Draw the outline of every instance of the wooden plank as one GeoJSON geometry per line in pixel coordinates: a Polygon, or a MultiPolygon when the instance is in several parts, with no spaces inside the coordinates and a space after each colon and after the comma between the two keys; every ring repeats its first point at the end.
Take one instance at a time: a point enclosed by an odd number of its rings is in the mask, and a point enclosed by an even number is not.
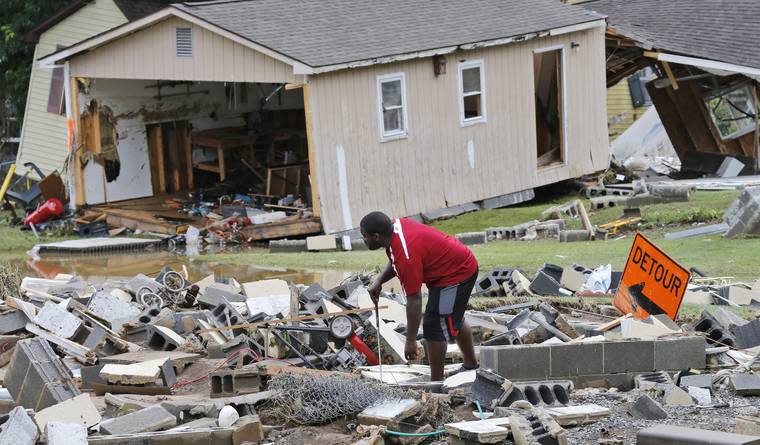
{"type": "Polygon", "coordinates": [[[287,223],[277,224],[262,224],[249,226],[243,229],[244,235],[251,241],[255,241],[282,238],[293,236],[319,233],[323,230],[319,219],[306,219],[304,220],[288,221],[287,223]]]}
{"type": "Polygon", "coordinates": [[[164,133],[164,140],[166,143],[165,152],[168,158],[169,176],[169,181],[171,185],[171,191],[176,192],[182,190],[182,185],[181,176],[183,175],[180,163],[180,154],[178,150],[177,137],[177,131],[173,123],[170,123],[162,125],[162,133],[164,133]]]}
{"type": "Polygon", "coordinates": [[[186,174],[183,178],[183,190],[192,190],[194,187],[193,168],[192,157],[192,146],[190,140],[189,129],[186,121],[179,121],[177,124],[177,139],[179,148],[181,152],[182,167],[186,174]]]}
{"type": "Polygon", "coordinates": [[[342,377],[356,379],[362,378],[360,374],[332,371],[321,370],[294,366],[268,365],[258,365],[259,375],[272,376],[280,374],[293,374],[329,377],[340,375],[342,377]]]}
{"type": "Polygon", "coordinates": [[[148,127],[148,143],[152,183],[154,194],[162,193],[166,192],[166,184],[163,143],[162,130],[160,125],[153,125],[148,127]]]}
{"type": "Polygon", "coordinates": [[[315,217],[319,218],[321,214],[321,209],[318,184],[317,179],[318,175],[317,164],[315,153],[315,147],[311,98],[311,92],[309,84],[303,84],[303,91],[304,109],[306,125],[306,134],[308,151],[309,173],[309,180],[311,187],[311,194],[313,213],[315,217]]]}
{"type": "Polygon", "coordinates": [[[669,63],[667,62],[661,61],[662,66],[668,79],[670,80],[671,86],[674,90],[678,90],[679,88],[678,82],[674,74],[673,73],[669,63]]]}
{"type": "Polygon", "coordinates": [[[74,150],[72,162],[73,162],[75,189],[75,199],[77,207],[85,204],[86,200],[83,169],[80,160],[83,138],[78,99],[79,91],[78,83],[76,78],[72,77],[70,81],[71,100],[72,112],[71,116],[73,129],[74,141],[74,146],[69,148],[74,150]]]}

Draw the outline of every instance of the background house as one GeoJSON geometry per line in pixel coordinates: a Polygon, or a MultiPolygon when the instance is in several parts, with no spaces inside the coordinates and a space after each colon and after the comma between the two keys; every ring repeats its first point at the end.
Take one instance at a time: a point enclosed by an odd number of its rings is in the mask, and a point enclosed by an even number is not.
{"type": "MultiPolygon", "coordinates": [[[[64,77],[62,68],[52,69],[41,68],[36,62],[32,67],[26,106],[17,155],[17,164],[33,162],[46,174],[62,169],[67,155],[67,128],[64,105],[64,77]]],[[[145,0],[77,0],[42,23],[24,36],[25,41],[36,44],[34,55],[35,60],[45,55],[107,30],[155,11],[161,7],[160,2],[145,0]]]]}
{"type": "Polygon", "coordinates": [[[582,5],[588,9],[608,16],[607,43],[607,83],[612,83],[646,67],[652,67],[658,76],[646,84],[647,90],[682,164],[681,170],[714,174],[728,155],[744,163],[743,173],[755,172],[760,153],[758,115],[758,80],[760,76],[760,60],[755,20],[751,19],[760,13],[760,3],[749,0],[735,0],[728,4],[706,0],[675,0],[667,2],[652,0],[632,0],[624,2],[609,0],[591,0],[582,5]]]}
{"type": "Polygon", "coordinates": [[[365,213],[377,208],[400,217],[475,202],[493,206],[506,205],[530,197],[532,188],[602,170],[608,166],[604,63],[604,19],[582,8],[548,0],[481,1],[474,5],[451,1],[417,4],[395,0],[383,1],[291,2],[299,14],[281,14],[290,8],[287,1],[263,0],[177,4],[42,58],[42,65],[69,64],[72,81],[72,107],[79,116],[75,190],[78,202],[94,204],[190,190],[240,179],[239,188],[264,181],[268,195],[275,190],[309,196],[327,233],[354,228],[365,213]],[[243,142],[235,149],[213,148],[232,139],[243,142]]]}

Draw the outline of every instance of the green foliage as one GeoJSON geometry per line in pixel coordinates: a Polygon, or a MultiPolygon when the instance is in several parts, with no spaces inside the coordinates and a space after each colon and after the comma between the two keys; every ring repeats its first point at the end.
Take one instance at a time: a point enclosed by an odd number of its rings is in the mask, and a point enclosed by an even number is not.
{"type": "Polygon", "coordinates": [[[22,41],[23,36],[56,12],[72,2],[69,0],[3,0],[0,10],[0,118],[11,114],[21,119],[23,116],[35,44],[22,41]]]}

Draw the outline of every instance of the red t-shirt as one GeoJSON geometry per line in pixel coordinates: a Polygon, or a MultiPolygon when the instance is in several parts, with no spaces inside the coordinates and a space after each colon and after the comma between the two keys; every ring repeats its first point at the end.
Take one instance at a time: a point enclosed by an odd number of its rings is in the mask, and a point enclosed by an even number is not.
{"type": "Polygon", "coordinates": [[[460,283],[471,277],[478,270],[478,264],[471,250],[458,240],[436,229],[409,219],[402,218],[394,221],[394,231],[391,238],[391,246],[386,252],[407,295],[413,295],[420,292],[422,283],[430,287],[444,287],[460,283]]]}

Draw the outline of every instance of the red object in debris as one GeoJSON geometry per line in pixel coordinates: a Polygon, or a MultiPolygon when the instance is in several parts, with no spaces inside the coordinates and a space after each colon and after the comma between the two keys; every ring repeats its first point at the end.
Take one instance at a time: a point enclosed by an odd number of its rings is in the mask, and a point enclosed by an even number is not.
{"type": "Polygon", "coordinates": [[[41,205],[33,212],[28,215],[24,220],[24,225],[28,226],[31,224],[39,224],[62,215],[63,211],[63,204],[58,199],[52,198],[41,205]]]}
{"type": "Polygon", "coordinates": [[[367,358],[367,363],[371,366],[375,366],[379,364],[378,357],[356,333],[352,333],[347,339],[354,348],[367,358]]]}

